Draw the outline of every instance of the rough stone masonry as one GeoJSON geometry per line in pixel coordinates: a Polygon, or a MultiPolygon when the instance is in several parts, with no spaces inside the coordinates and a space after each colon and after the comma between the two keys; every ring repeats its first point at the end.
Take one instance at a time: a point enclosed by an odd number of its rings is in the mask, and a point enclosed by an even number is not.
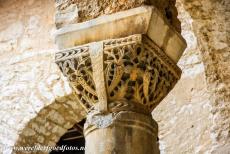
{"type": "MultiPolygon", "coordinates": [[[[13,0],[4,1],[0,0],[0,18],[2,22],[0,24],[0,88],[0,146],[3,147],[17,145],[32,145],[36,144],[47,145],[55,145],[58,140],[65,132],[69,128],[81,119],[82,114],[77,114],[79,110],[68,95],[73,93],[64,79],[55,64],[53,64],[55,47],[52,37],[53,32],[55,29],[55,24],[53,19],[55,15],[55,3],[51,0],[47,0],[45,4],[43,1],[25,0],[21,1],[13,0]],[[65,121],[66,125],[62,130],[59,123],[55,122],[57,118],[66,117],[65,121]],[[68,118],[67,111],[72,115],[75,115],[75,119],[68,118]],[[44,134],[52,134],[53,137],[44,134]],[[52,118],[54,122],[51,120],[43,121],[52,118]]],[[[223,0],[215,1],[207,0],[177,0],[178,16],[182,24],[182,34],[186,39],[188,47],[178,64],[183,70],[182,78],[171,93],[168,96],[154,111],[153,115],[159,124],[160,146],[161,153],[208,153],[226,154],[229,150],[229,102],[230,80],[229,73],[229,30],[229,0],[223,0]]],[[[12,151],[4,149],[0,153],[12,153],[12,151]]],[[[75,14],[70,18],[78,19],[75,14]]],[[[73,19],[65,21],[67,23],[71,23],[73,19]]],[[[62,124],[62,120],[58,121],[62,124]]]]}

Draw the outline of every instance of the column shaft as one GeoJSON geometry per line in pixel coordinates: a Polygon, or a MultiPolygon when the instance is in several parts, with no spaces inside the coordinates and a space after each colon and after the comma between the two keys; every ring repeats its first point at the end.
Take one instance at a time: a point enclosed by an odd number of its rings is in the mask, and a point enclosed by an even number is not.
{"type": "Polygon", "coordinates": [[[86,149],[85,153],[88,154],[159,154],[159,150],[157,138],[158,128],[157,124],[152,118],[150,114],[139,113],[134,111],[119,111],[115,112],[106,114],[94,113],[93,114],[89,113],[90,116],[87,117],[87,122],[86,122],[84,131],[86,143],[86,149]]]}

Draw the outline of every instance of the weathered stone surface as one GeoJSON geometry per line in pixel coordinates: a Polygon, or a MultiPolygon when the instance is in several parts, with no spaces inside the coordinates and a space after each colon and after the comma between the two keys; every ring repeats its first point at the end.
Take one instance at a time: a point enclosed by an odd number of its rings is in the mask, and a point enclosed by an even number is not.
{"type": "Polygon", "coordinates": [[[145,0],[134,0],[130,1],[120,0],[104,0],[106,1],[100,0],[87,0],[89,1],[83,0],[57,0],[56,3],[57,11],[62,11],[68,9],[68,7],[74,4],[77,5],[78,11],[77,13],[79,17],[77,21],[77,22],[81,22],[85,21],[90,20],[97,17],[105,14],[109,14],[129,9],[140,6],[140,5],[144,4],[145,0]]]}
{"type": "Polygon", "coordinates": [[[17,146],[23,146],[30,145],[32,146],[37,143],[44,145],[49,145],[50,139],[55,144],[64,133],[69,128],[84,117],[84,111],[79,104],[77,108],[74,99],[66,96],[72,93],[72,92],[65,79],[61,75],[56,65],[51,61],[54,61],[53,56],[49,54],[44,54],[39,56],[21,59],[17,62],[21,63],[16,65],[5,65],[5,68],[1,67],[1,74],[5,79],[1,78],[1,97],[1,127],[4,127],[1,132],[0,138],[3,145],[6,146],[11,146],[19,139],[17,146]],[[15,75],[7,79],[8,73],[9,72],[15,75]],[[41,137],[37,137],[38,134],[43,136],[41,137]],[[70,125],[65,125],[66,123],[70,123],[70,125]],[[59,98],[64,96],[66,98],[59,98]],[[57,109],[58,104],[60,107],[57,109]],[[60,126],[60,128],[55,128],[60,126]]]}
{"type": "MultiPolygon", "coordinates": [[[[224,154],[229,152],[229,80],[229,10],[229,0],[223,0],[215,1],[207,0],[177,0],[183,9],[184,8],[191,17],[185,15],[184,11],[178,13],[187,21],[182,23],[182,33],[188,42],[188,49],[183,56],[179,64],[183,71],[182,79],[160,106],[154,110],[154,117],[159,123],[160,145],[161,153],[183,153],[187,154],[196,153],[211,153],[224,154]]],[[[52,67],[48,67],[51,63],[50,54],[54,54],[54,44],[51,38],[55,24],[54,23],[54,2],[51,0],[44,1],[26,0],[0,0],[0,64],[0,72],[0,147],[13,146],[17,140],[23,145],[29,142],[32,146],[35,143],[44,142],[49,145],[55,145],[59,136],[55,134],[51,135],[52,131],[57,126],[41,116],[49,113],[42,109],[49,104],[54,104],[48,108],[51,110],[61,110],[63,102],[69,104],[70,108],[77,110],[79,106],[69,100],[66,101],[65,97],[57,97],[58,103],[52,103],[56,96],[60,95],[63,88],[67,94],[72,93],[70,88],[67,83],[60,87],[62,78],[59,73],[48,74],[49,70],[56,70],[52,67]],[[45,142],[45,136],[50,136],[49,141],[45,142]],[[41,99],[36,95],[42,95],[45,99],[41,99]],[[29,127],[26,127],[30,120],[32,121],[29,127]],[[44,123],[44,127],[40,127],[39,123],[44,123]],[[51,131],[46,131],[45,127],[51,131]],[[30,134],[34,136],[29,138],[30,134]]],[[[70,128],[75,121],[74,119],[70,119],[63,126],[64,130],[70,128]]],[[[78,16],[76,16],[62,25],[74,23],[78,16]]],[[[0,153],[11,154],[11,149],[0,150],[0,153]]],[[[56,133],[61,135],[62,129],[56,133]]],[[[73,109],[69,114],[74,115],[73,109]]],[[[162,6],[165,2],[161,0],[162,6]]]]}
{"type": "Polygon", "coordinates": [[[149,0],[151,4],[154,4],[161,12],[167,19],[170,24],[173,25],[173,26],[180,34],[181,30],[181,24],[177,17],[178,14],[177,9],[175,6],[176,0],[149,0]]]}
{"type": "MultiPolygon", "coordinates": [[[[61,99],[63,100],[61,101],[56,100],[38,112],[37,116],[32,119],[26,124],[25,128],[21,130],[17,141],[15,145],[16,146],[18,147],[23,146],[29,146],[33,147],[33,146],[38,144],[42,146],[54,146],[58,141],[62,135],[76,123],[80,121],[84,118],[86,114],[85,110],[81,107],[81,105],[77,103],[74,95],[67,95],[61,99]],[[77,108],[73,108],[76,104],[78,104],[77,108]],[[57,110],[56,106],[61,106],[57,110]]],[[[16,153],[21,153],[24,151],[13,151],[16,153]]],[[[48,151],[40,151],[40,153],[48,153],[48,151]]]]}
{"type": "MultiPolygon", "coordinates": [[[[13,151],[10,147],[16,144],[20,146],[40,144],[45,145],[55,145],[64,132],[84,116],[84,110],[75,104],[72,98],[69,96],[72,92],[68,84],[61,74],[54,62],[54,51],[55,47],[51,33],[54,28],[54,23],[53,19],[54,11],[54,2],[47,0],[45,4],[40,1],[33,1],[29,0],[21,1],[9,0],[11,1],[0,1],[0,18],[1,22],[0,27],[0,109],[0,153],[9,154],[13,151]],[[52,130],[60,124],[63,129],[55,129],[53,134],[52,130]],[[64,104],[68,104],[66,110],[62,110],[64,104]],[[59,104],[60,108],[56,111],[55,107],[59,104]],[[62,125],[63,122],[68,125],[62,125]]],[[[19,151],[17,153],[23,153],[19,151]]]]}
{"type": "MultiPolygon", "coordinates": [[[[11,153],[11,149],[6,149],[10,146],[14,145],[18,137],[20,130],[22,130],[28,121],[36,115],[38,111],[46,105],[50,103],[49,100],[55,99],[51,89],[46,93],[52,96],[46,99],[42,99],[39,97],[45,95],[40,95],[39,84],[46,82],[47,73],[52,73],[49,71],[54,65],[47,65],[47,61],[52,59],[51,53],[54,46],[50,35],[50,31],[53,27],[52,16],[54,13],[54,8],[52,2],[48,0],[46,4],[44,4],[40,1],[33,2],[28,0],[20,1],[11,0],[9,1],[0,1],[0,18],[1,22],[0,27],[0,91],[0,147],[0,153],[11,153]],[[43,12],[43,9],[46,9],[50,11],[43,12]],[[44,55],[39,57],[42,53],[44,55]]],[[[54,85],[57,83],[57,80],[51,80],[54,85]]]]}
{"type": "MultiPolygon", "coordinates": [[[[132,35],[124,38],[105,40],[101,42],[97,42],[86,45],[68,49],[56,53],[56,62],[62,72],[68,79],[72,88],[73,88],[77,95],[79,102],[88,110],[97,103],[108,103],[111,101],[127,100],[143,104],[151,111],[155,108],[174,86],[180,77],[181,71],[173,61],[150,39],[144,35],[136,34],[138,35],[132,35]],[[95,51],[96,46],[100,46],[95,51]],[[101,55],[95,57],[95,54],[101,55]]],[[[103,107],[106,112],[106,105],[98,105],[103,107]]]]}
{"type": "Polygon", "coordinates": [[[78,9],[76,4],[70,4],[70,5],[65,7],[65,9],[59,9],[61,10],[57,12],[55,16],[55,21],[57,29],[58,28],[63,27],[65,25],[71,24],[77,22],[78,18],[78,9]]]}
{"type": "Polygon", "coordinates": [[[159,149],[157,139],[158,127],[156,122],[152,118],[150,114],[146,115],[142,113],[139,113],[127,111],[120,111],[118,112],[114,112],[108,115],[100,114],[96,113],[95,115],[91,115],[96,117],[93,121],[96,120],[100,123],[111,121],[107,126],[102,124],[98,125],[94,125],[92,121],[91,122],[87,121],[84,130],[86,142],[86,154],[91,154],[93,153],[98,154],[125,153],[140,154],[144,153],[159,154],[159,149]]]}
{"type": "Polygon", "coordinates": [[[135,34],[145,34],[149,37],[175,62],[179,62],[178,61],[186,47],[186,43],[179,33],[177,33],[173,27],[169,24],[162,14],[156,7],[152,6],[141,6],[141,7],[130,9],[126,11],[122,11],[109,15],[99,17],[83,23],[73,24],[60,29],[56,33],[55,39],[59,49],[71,48],[75,46],[82,45],[87,43],[101,41],[107,39],[112,39],[124,37],[135,34]],[[116,27],[120,27],[119,29],[116,27]]]}
{"type": "Polygon", "coordinates": [[[55,36],[56,43],[60,49],[70,48],[76,46],[85,44],[93,42],[101,41],[107,39],[112,39],[117,38],[124,37],[135,34],[143,34],[147,32],[152,12],[152,7],[146,6],[145,7],[141,7],[124,11],[109,15],[96,18],[89,21],[68,26],[58,30],[56,33],[56,38],[55,36]],[[117,28],[120,27],[119,29],[117,28]]]}
{"type": "Polygon", "coordinates": [[[167,22],[162,14],[159,10],[154,8],[152,12],[152,15],[149,24],[147,32],[148,37],[158,45],[175,63],[177,63],[184,51],[187,45],[183,37],[172,28],[167,22]]]}
{"type": "Polygon", "coordinates": [[[56,7],[57,11],[56,16],[56,25],[59,29],[60,28],[70,23],[75,23],[87,21],[98,17],[104,15],[106,15],[138,7],[145,4],[149,5],[153,5],[159,9],[162,13],[163,15],[174,28],[179,32],[181,31],[179,19],[178,21],[177,16],[177,11],[175,5],[175,0],[127,0],[74,0],[56,0],[56,7]],[[66,22],[66,21],[70,21],[71,22],[66,22]]]}
{"type": "MultiPolygon", "coordinates": [[[[221,74],[228,74],[227,61],[223,61],[222,56],[226,55],[228,48],[220,50],[218,54],[214,52],[213,48],[209,46],[215,46],[212,42],[220,41],[222,38],[226,38],[228,31],[221,28],[228,28],[223,25],[230,24],[226,19],[224,20],[217,14],[221,8],[226,11],[225,7],[214,4],[211,5],[209,1],[178,1],[177,6],[179,10],[179,17],[182,21],[182,34],[187,41],[188,47],[178,64],[182,69],[182,78],[175,87],[171,94],[154,111],[154,117],[159,124],[160,144],[161,153],[213,153],[226,153],[225,147],[228,147],[228,142],[229,121],[229,116],[228,112],[229,108],[229,103],[227,91],[218,92],[220,86],[222,90],[227,88],[229,84],[227,79],[223,79],[213,80],[214,83],[210,83],[209,79],[215,76],[219,77],[224,76],[221,74]],[[219,30],[211,28],[215,25],[216,27],[217,25],[221,26],[219,30]],[[217,31],[222,31],[222,36],[219,35],[214,37],[212,36],[221,33],[217,31]],[[210,23],[211,18],[215,17],[217,19],[212,19],[213,24],[210,23]],[[163,122],[169,120],[170,124],[163,122]],[[222,71],[221,65],[226,70],[222,71]],[[181,144],[180,140],[183,140],[183,144],[181,144]],[[221,110],[217,109],[221,106],[221,110]],[[218,150],[218,145],[221,148],[218,150]],[[222,60],[218,60],[220,57],[222,60]],[[212,112],[213,109],[216,112],[212,112]],[[174,146],[175,144],[180,146],[174,146]],[[213,58],[210,57],[211,54],[213,58]]],[[[228,1],[223,4],[228,5],[228,1]]]]}
{"type": "Polygon", "coordinates": [[[212,116],[213,122],[211,132],[213,150],[218,149],[218,146],[229,146],[230,140],[229,134],[230,126],[230,115],[229,117],[230,109],[230,63],[229,59],[230,55],[230,38],[230,14],[229,16],[230,8],[230,2],[227,0],[213,1],[207,0],[199,1],[195,1],[181,0],[185,8],[189,13],[194,20],[193,23],[193,28],[198,40],[200,50],[205,69],[205,74],[207,83],[208,91],[210,94],[210,99],[212,107],[212,116]]]}

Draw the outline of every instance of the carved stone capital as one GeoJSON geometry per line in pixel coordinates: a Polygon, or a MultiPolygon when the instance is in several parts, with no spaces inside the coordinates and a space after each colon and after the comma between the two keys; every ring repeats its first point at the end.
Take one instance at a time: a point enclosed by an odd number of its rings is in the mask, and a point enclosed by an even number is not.
{"type": "Polygon", "coordinates": [[[126,37],[117,39],[111,39],[92,43],[68,49],[61,51],[56,54],[56,62],[63,73],[69,80],[70,84],[75,91],[79,102],[88,110],[96,105],[101,112],[109,112],[110,103],[123,100],[142,104],[150,112],[155,108],[174,86],[180,77],[181,71],[173,61],[150,39],[145,35],[137,34],[126,37]]]}

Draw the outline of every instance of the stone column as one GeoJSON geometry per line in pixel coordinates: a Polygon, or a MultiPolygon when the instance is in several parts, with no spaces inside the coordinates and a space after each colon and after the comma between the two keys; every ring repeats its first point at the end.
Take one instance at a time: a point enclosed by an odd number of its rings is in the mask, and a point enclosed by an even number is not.
{"type": "Polygon", "coordinates": [[[56,34],[56,42],[61,50],[56,53],[56,62],[63,73],[68,79],[71,86],[74,90],[78,100],[88,112],[87,118],[84,129],[84,133],[86,141],[86,154],[140,154],[144,153],[151,154],[159,154],[159,149],[157,140],[158,132],[158,128],[157,123],[151,118],[151,112],[170,91],[179,79],[181,74],[181,71],[176,64],[187,45],[181,36],[169,23],[167,19],[157,7],[143,5],[136,8],[126,10],[99,17],[80,23],[69,25],[59,29],[56,34]]]}
{"type": "Polygon", "coordinates": [[[88,115],[84,133],[85,133],[86,145],[86,153],[93,154],[111,154],[115,153],[120,154],[159,154],[159,149],[157,139],[158,127],[157,123],[152,119],[151,115],[147,109],[144,106],[134,102],[126,100],[120,100],[118,101],[110,102],[109,109],[109,113],[102,113],[95,110],[91,111],[88,115]]]}

